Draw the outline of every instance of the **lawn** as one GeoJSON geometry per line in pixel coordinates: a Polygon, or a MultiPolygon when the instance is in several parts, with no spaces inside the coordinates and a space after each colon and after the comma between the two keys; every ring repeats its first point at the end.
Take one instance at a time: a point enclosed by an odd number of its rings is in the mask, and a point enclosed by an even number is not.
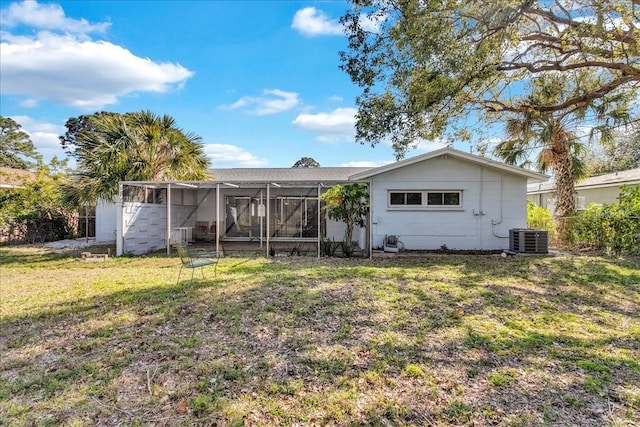
{"type": "Polygon", "coordinates": [[[502,257],[494,255],[424,255],[369,260],[301,257],[221,259],[216,282],[210,268],[190,284],[188,278],[177,284],[178,259],[156,256],[111,259],[105,262],[84,262],[72,255],[26,247],[0,249],[0,293],[2,308],[0,335],[0,425],[168,425],[315,425],[536,426],[540,425],[633,426],[640,421],[640,268],[638,261],[589,256],[535,257],[502,257]]]}

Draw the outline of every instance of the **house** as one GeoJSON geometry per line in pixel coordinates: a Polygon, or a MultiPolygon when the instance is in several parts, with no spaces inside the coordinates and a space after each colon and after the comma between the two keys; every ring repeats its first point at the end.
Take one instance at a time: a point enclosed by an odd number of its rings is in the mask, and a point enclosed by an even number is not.
{"type": "MultiPolygon", "coordinates": [[[[578,181],[575,186],[576,196],[576,210],[581,211],[585,210],[590,204],[619,203],[620,187],[623,185],[632,186],[636,186],[640,184],[640,168],[628,170],[591,177],[578,181]]],[[[554,212],[555,208],[555,184],[553,182],[528,186],[527,198],[537,205],[554,212]]]]}
{"type": "Polygon", "coordinates": [[[33,182],[35,179],[35,173],[25,170],[6,167],[0,167],[0,189],[22,188],[25,183],[33,182]]]}
{"type": "Polygon", "coordinates": [[[382,247],[387,235],[399,236],[407,250],[424,250],[441,248],[491,250],[508,248],[509,229],[526,227],[526,183],[546,181],[547,176],[450,148],[445,148],[377,168],[283,168],[213,169],[211,181],[167,182],[121,182],[120,187],[117,220],[116,254],[142,253],[165,248],[169,252],[172,241],[207,239],[216,251],[223,242],[242,242],[258,245],[269,254],[270,245],[280,242],[316,244],[320,255],[321,239],[343,240],[344,225],[328,219],[320,207],[319,196],[329,187],[343,183],[360,182],[369,185],[370,201],[370,214],[365,228],[353,231],[360,246],[371,254],[373,249],[382,247]]]}

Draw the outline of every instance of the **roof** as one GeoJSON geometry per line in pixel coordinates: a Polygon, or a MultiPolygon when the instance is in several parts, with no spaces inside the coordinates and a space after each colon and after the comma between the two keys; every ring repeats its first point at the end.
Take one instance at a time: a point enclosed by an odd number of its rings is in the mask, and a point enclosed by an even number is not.
{"type": "Polygon", "coordinates": [[[546,175],[509,165],[487,158],[470,154],[451,148],[444,148],[377,168],[359,167],[323,167],[301,168],[226,168],[210,169],[209,171],[213,178],[205,181],[178,181],[152,182],[128,181],[123,183],[129,185],[139,185],[158,186],[172,183],[178,185],[200,187],[211,187],[217,184],[236,185],[272,184],[293,186],[298,185],[311,185],[344,183],[352,181],[361,181],[382,173],[441,156],[451,156],[527,178],[529,182],[540,182],[549,179],[546,175]]]}
{"type": "Polygon", "coordinates": [[[0,188],[18,188],[22,186],[25,182],[33,181],[35,178],[35,173],[25,170],[6,167],[0,167],[0,188]]]}
{"type": "Polygon", "coordinates": [[[413,164],[442,156],[450,156],[481,165],[490,167],[527,178],[529,182],[540,182],[547,181],[549,176],[525,169],[510,165],[487,158],[463,152],[449,147],[444,148],[376,168],[369,169],[351,176],[351,180],[362,180],[387,172],[413,164]]]}
{"type": "Polygon", "coordinates": [[[348,182],[350,176],[371,169],[364,167],[314,167],[312,168],[222,168],[210,169],[209,172],[212,178],[204,181],[175,181],[153,182],[127,181],[122,183],[129,185],[163,186],[167,184],[172,184],[190,187],[210,188],[218,184],[235,186],[240,185],[246,186],[272,184],[290,186],[316,186],[320,184],[331,185],[348,182]]]}
{"type": "MultiPolygon", "coordinates": [[[[631,185],[640,184],[640,168],[633,169],[596,176],[577,181],[574,188],[577,190],[582,189],[616,187],[623,185],[631,185]]],[[[551,182],[528,187],[528,194],[537,194],[555,191],[555,182],[551,182]]]]}
{"type": "Polygon", "coordinates": [[[210,169],[214,181],[242,183],[297,182],[317,183],[318,182],[344,182],[348,181],[350,176],[371,169],[364,167],[314,167],[310,168],[232,168],[210,169]]]}

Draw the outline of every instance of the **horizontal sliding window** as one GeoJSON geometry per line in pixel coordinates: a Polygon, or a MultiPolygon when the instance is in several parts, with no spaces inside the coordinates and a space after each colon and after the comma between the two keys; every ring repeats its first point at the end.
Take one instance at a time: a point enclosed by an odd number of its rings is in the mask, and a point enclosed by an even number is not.
{"type": "Polygon", "coordinates": [[[427,199],[427,206],[460,206],[460,192],[428,192],[427,199]]]}
{"type": "Polygon", "coordinates": [[[388,192],[388,203],[389,207],[422,207],[426,208],[433,207],[461,207],[462,203],[461,199],[462,191],[434,191],[430,190],[410,191],[397,191],[393,190],[388,192]]]}
{"type": "Polygon", "coordinates": [[[389,200],[390,205],[395,206],[409,205],[418,206],[422,205],[422,192],[390,192],[389,200]]]}

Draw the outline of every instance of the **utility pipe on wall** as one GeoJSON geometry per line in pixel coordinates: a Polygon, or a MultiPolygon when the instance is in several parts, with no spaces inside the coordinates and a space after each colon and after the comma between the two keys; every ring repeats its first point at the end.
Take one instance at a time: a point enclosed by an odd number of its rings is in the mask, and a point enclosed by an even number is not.
{"type": "MultiPolygon", "coordinates": [[[[167,256],[171,255],[170,254],[171,238],[171,185],[170,182],[167,186],[167,220],[166,225],[167,245],[166,250],[167,248],[167,256]]],[[[145,198],[146,196],[146,189],[145,191],[145,198]]]]}

